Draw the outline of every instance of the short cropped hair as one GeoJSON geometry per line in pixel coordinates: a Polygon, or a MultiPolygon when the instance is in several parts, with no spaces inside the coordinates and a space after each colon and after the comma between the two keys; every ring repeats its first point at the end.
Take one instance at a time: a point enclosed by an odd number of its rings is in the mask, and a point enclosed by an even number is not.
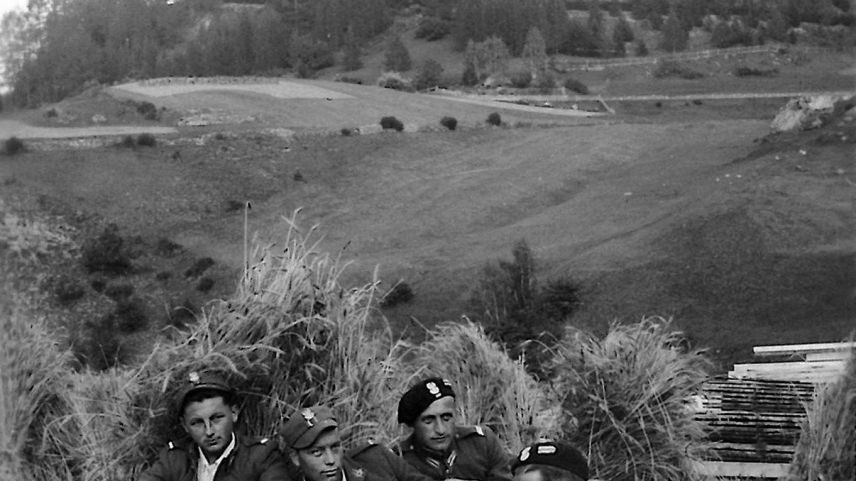
{"type": "Polygon", "coordinates": [[[571,472],[554,466],[538,464],[527,464],[519,467],[515,472],[515,476],[528,472],[539,471],[542,477],[542,481],[584,481],[582,478],[571,472]]]}

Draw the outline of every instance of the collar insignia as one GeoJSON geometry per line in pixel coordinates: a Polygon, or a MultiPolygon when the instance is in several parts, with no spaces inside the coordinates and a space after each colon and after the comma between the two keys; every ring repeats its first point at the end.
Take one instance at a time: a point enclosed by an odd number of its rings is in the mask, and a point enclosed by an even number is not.
{"type": "Polygon", "coordinates": [[[356,478],[361,479],[365,477],[365,471],[361,468],[356,468],[358,469],[354,469],[352,473],[356,478]]]}

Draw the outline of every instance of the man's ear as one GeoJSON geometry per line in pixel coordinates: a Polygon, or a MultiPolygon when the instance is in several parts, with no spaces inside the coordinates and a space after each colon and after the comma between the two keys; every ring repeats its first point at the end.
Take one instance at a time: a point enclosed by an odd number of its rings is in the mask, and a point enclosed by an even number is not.
{"type": "Polygon", "coordinates": [[[238,420],[238,416],[240,411],[238,407],[236,406],[231,406],[232,423],[236,423],[238,420]]]}
{"type": "Polygon", "coordinates": [[[190,432],[185,421],[185,417],[182,415],[180,418],[180,423],[185,432],[189,434],[190,432]]]}
{"type": "Polygon", "coordinates": [[[300,466],[299,458],[297,454],[297,451],[293,449],[289,449],[289,456],[291,460],[292,464],[298,467],[300,466]]]}

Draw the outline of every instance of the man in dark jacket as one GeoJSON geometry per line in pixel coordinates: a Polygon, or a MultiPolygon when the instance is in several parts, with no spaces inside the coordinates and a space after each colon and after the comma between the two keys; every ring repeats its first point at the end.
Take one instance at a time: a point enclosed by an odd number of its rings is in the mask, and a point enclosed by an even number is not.
{"type": "Polygon", "coordinates": [[[414,385],[401,398],[398,408],[398,421],[412,428],[414,432],[400,444],[400,453],[403,458],[422,473],[436,480],[456,479],[482,481],[511,481],[509,465],[511,458],[494,433],[485,426],[459,426],[456,421],[455,396],[450,381],[439,378],[429,378],[414,385]]]}
{"type": "Polygon", "coordinates": [[[293,477],[299,481],[431,481],[393,453],[390,449],[370,441],[344,453],[341,442],[338,422],[331,409],[325,406],[314,406],[299,411],[288,420],[280,431],[289,451],[293,466],[297,472],[293,477]]]}
{"type": "Polygon", "coordinates": [[[274,441],[263,438],[249,438],[234,432],[239,413],[235,393],[222,379],[214,374],[190,372],[179,393],[179,409],[181,425],[192,440],[182,444],[171,442],[161,453],[157,462],[141,475],[140,481],[290,481],[285,460],[274,441]]]}

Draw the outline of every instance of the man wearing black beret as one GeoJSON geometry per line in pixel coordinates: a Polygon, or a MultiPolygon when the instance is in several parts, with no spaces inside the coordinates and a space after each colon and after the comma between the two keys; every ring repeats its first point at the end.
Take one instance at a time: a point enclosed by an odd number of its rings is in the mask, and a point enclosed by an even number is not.
{"type": "Polygon", "coordinates": [[[333,412],[329,407],[318,405],[303,409],[291,416],[281,429],[281,434],[287,447],[296,472],[293,477],[299,481],[431,481],[395,454],[388,448],[370,441],[359,446],[345,454],[341,442],[338,422],[333,412]]]}
{"type": "Polygon", "coordinates": [[[509,481],[511,477],[509,466],[510,456],[502,446],[496,435],[485,426],[459,426],[456,421],[455,396],[450,381],[440,378],[430,378],[417,383],[402,396],[398,406],[398,421],[412,428],[414,432],[400,444],[400,455],[421,472],[435,480],[457,479],[479,481],[509,481]]]}
{"type": "Polygon", "coordinates": [[[162,451],[157,462],[142,474],[138,481],[261,481],[289,481],[286,462],[275,442],[265,438],[252,438],[236,433],[239,411],[235,393],[223,379],[214,374],[202,372],[190,372],[182,382],[177,399],[180,422],[191,441],[183,443],[170,442],[167,448],[162,451]]]}
{"type": "Polygon", "coordinates": [[[589,481],[589,473],[587,460],[581,452],[572,446],[564,443],[545,441],[523,448],[511,466],[514,473],[514,481],[589,481]]]}

